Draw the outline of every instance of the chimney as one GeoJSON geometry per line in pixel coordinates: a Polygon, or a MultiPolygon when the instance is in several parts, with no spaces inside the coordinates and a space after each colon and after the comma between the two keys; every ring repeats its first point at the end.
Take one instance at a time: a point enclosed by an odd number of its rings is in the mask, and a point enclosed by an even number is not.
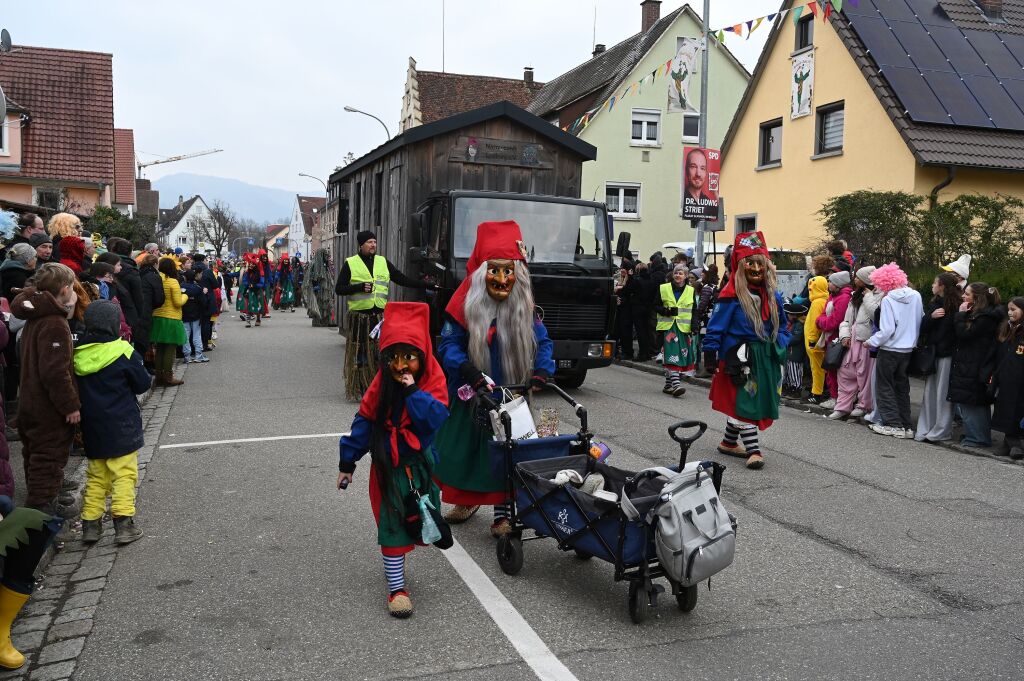
{"type": "Polygon", "coordinates": [[[183,196],[181,195],[179,195],[178,203],[178,207],[179,209],[182,207],[183,203],[183,196]]]}
{"type": "Polygon", "coordinates": [[[524,74],[523,78],[524,82],[528,85],[533,85],[534,81],[534,75],[532,67],[524,67],[524,74]]]}
{"type": "Polygon", "coordinates": [[[641,32],[646,33],[660,18],[660,8],[661,0],[644,0],[641,2],[642,12],[642,25],[641,32]]]}
{"type": "Polygon", "coordinates": [[[600,54],[604,53],[607,47],[603,44],[596,44],[592,53],[592,57],[596,57],[600,54]]]}
{"type": "Polygon", "coordinates": [[[975,0],[977,4],[987,19],[991,20],[1002,21],[1003,19],[1003,0],[975,0]]]}

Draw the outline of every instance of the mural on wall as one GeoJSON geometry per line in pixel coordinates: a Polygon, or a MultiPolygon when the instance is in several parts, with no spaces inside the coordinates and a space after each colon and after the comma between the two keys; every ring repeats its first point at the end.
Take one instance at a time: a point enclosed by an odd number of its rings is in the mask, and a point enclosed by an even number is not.
{"type": "Polygon", "coordinates": [[[694,102],[690,94],[690,84],[694,77],[699,74],[698,65],[700,50],[700,42],[694,38],[677,38],[677,52],[671,63],[668,90],[668,112],[696,112],[698,103],[694,102]]]}
{"type": "Polygon", "coordinates": [[[796,119],[811,114],[814,78],[814,55],[812,50],[792,58],[791,106],[791,119],[796,119]]]}

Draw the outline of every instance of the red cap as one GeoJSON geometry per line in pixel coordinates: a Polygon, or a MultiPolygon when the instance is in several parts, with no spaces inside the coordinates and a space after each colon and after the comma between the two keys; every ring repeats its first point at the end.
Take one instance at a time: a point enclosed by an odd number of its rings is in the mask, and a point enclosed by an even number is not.
{"type": "Polygon", "coordinates": [[[490,260],[509,260],[526,262],[526,248],[519,225],[514,221],[483,222],[478,225],[475,245],[468,261],[466,276],[447,305],[446,312],[464,326],[466,324],[464,310],[465,299],[469,289],[471,275],[483,264],[490,260]]]}
{"type": "Polygon", "coordinates": [[[732,253],[731,270],[735,271],[741,260],[747,257],[760,254],[770,259],[770,256],[763,233],[759,231],[749,232],[741,233],[736,236],[732,253]]]}

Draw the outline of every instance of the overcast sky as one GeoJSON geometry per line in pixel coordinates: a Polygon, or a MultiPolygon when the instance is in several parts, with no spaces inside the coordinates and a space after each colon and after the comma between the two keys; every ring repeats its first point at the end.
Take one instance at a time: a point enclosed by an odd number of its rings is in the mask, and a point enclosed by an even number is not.
{"type": "MultiPolygon", "coordinates": [[[[296,176],[300,171],[325,179],[348,150],[359,156],[385,140],[383,128],[372,119],[342,111],[346,104],[378,115],[396,135],[409,55],[415,58],[421,70],[442,70],[442,0],[313,1],[309,0],[177,0],[173,2],[38,0],[5,4],[0,24],[11,32],[15,44],[98,51],[113,53],[115,126],[134,128],[137,154],[144,160],[214,148],[225,149],[222,153],[149,168],[147,178],[182,172],[213,175],[312,194],[323,192],[317,182],[296,176]]],[[[591,57],[596,11],[596,41],[610,46],[640,31],[640,0],[445,0],[445,68],[449,72],[521,78],[524,66],[534,66],[537,81],[547,81],[591,57]]],[[[711,26],[717,28],[776,11],[781,0],[712,0],[711,26]]],[[[765,23],[749,41],[729,34],[725,42],[751,71],[769,30],[765,23]]],[[[668,0],[662,3],[662,15],[685,3],[668,0]]]]}

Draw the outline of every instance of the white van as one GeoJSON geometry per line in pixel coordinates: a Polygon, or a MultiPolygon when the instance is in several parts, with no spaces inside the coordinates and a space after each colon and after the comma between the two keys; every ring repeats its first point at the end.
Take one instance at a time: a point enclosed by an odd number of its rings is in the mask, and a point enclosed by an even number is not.
{"type": "MultiPolygon", "coordinates": [[[[779,290],[785,298],[790,299],[800,294],[804,287],[810,271],[809,264],[809,257],[799,251],[786,249],[768,248],[772,261],[776,268],[776,274],[779,290]]],[[[727,247],[732,244],[716,244],[713,253],[710,246],[705,246],[704,257],[705,266],[710,265],[714,261],[718,266],[720,272],[724,272],[724,257],[727,247]]],[[[663,244],[662,249],[666,259],[670,260],[675,253],[682,252],[695,248],[695,242],[672,242],[663,244]]]]}

